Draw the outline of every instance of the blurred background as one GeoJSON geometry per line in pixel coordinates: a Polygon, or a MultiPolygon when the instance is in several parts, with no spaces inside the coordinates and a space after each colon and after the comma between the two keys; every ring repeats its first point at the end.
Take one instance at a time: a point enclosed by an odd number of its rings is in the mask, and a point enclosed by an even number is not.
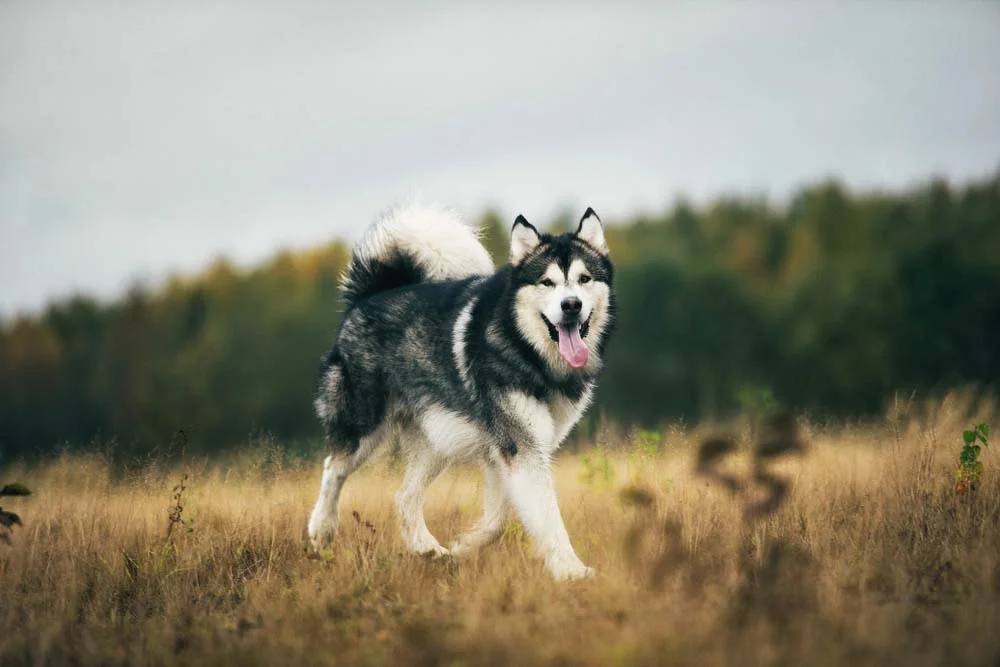
{"type": "Polygon", "coordinates": [[[607,222],[622,313],[596,406],[579,429],[584,438],[601,418],[628,426],[721,419],[750,402],[779,403],[824,418],[862,418],[878,413],[896,392],[932,393],[961,385],[995,392],[1000,371],[1000,3],[789,2],[512,6],[411,3],[363,10],[336,3],[192,2],[57,2],[13,0],[0,4],[0,460],[109,443],[125,457],[155,451],[182,436],[190,448],[211,453],[266,433],[293,447],[321,438],[311,405],[320,356],[330,344],[340,315],[337,284],[353,239],[385,206],[416,196],[453,205],[484,226],[490,250],[503,262],[510,222],[520,212],[540,226],[564,230],[590,205],[607,222]]]}

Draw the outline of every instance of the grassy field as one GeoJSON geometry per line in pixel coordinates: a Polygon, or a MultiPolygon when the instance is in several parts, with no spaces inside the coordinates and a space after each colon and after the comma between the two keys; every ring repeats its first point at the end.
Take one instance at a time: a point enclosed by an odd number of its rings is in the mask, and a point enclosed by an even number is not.
{"type": "MultiPolygon", "coordinates": [[[[577,551],[599,576],[567,585],[552,583],[514,522],[501,542],[464,561],[428,560],[404,554],[392,514],[392,495],[400,475],[387,458],[351,478],[343,496],[341,533],[332,552],[319,559],[306,557],[304,527],[319,482],[320,462],[287,460],[265,447],[230,462],[156,465],[116,475],[102,458],[70,455],[40,466],[4,470],[0,481],[22,481],[35,495],[3,501],[25,521],[0,548],[0,665],[153,665],[417,665],[586,664],[984,665],[1000,661],[1000,462],[997,451],[983,451],[983,481],[976,492],[956,495],[954,476],[963,428],[995,411],[955,397],[929,407],[898,404],[880,425],[802,427],[810,452],[774,465],[791,484],[789,498],[776,512],[752,523],[742,519],[740,500],[693,471],[693,459],[704,432],[668,427],[658,454],[623,435],[603,433],[610,454],[562,455],[557,465],[562,512],[577,551]],[[179,520],[168,529],[175,485],[184,478],[179,520]]],[[[449,471],[431,489],[426,510],[430,529],[445,543],[477,518],[481,490],[478,474],[449,471]]],[[[726,464],[737,474],[748,465],[745,457],[726,464]]]]}

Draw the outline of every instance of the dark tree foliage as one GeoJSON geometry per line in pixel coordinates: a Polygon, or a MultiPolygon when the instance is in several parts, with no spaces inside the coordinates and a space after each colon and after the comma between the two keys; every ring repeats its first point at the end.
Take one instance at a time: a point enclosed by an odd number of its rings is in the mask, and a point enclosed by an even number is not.
{"type": "MultiPolygon", "coordinates": [[[[1000,374],[1000,175],[956,188],[939,179],[903,193],[850,193],[835,181],[804,189],[782,207],[758,198],[724,198],[701,208],[682,201],[663,214],[610,223],[607,234],[618,269],[620,319],[590,426],[600,413],[619,422],[651,425],[670,419],[722,418],[737,407],[737,395],[744,386],[767,388],[786,406],[833,416],[865,416],[879,410],[892,391],[933,391],[970,383],[995,392],[1000,374]]],[[[267,432],[287,442],[314,440],[321,435],[311,407],[320,354],[329,346],[342,310],[337,283],[349,255],[346,246],[337,243],[306,253],[282,253],[257,270],[241,271],[221,260],[194,279],[173,279],[157,290],[134,289],[118,302],[104,305],[84,296],[53,304],[41,315],[0,324],[0,459],[44,454],[60,447],[113,442],[117,454],[128,457],[165,450],[183,430],[186,447],[208,453],[245,442],[252,433],[267,432]]],[[[509,224],[490,212],[483,218],[484,240],[494,258],[503,261],[509,224]]]]}

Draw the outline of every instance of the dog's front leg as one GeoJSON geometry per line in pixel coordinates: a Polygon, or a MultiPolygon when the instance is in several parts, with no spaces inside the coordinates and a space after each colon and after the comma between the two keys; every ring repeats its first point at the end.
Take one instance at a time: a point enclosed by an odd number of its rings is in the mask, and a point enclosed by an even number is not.
{"type": "Polygon", "coordinates": [[[505,461],[497,464],[508,501],[514,508],[526,530],[532,538],[550,573],[558,580],[577,579],[592,575],[594,571],[583,564],[574,551],[560,513],[554,486],[549,456],[530,451],[522,451],[505,461]]]}

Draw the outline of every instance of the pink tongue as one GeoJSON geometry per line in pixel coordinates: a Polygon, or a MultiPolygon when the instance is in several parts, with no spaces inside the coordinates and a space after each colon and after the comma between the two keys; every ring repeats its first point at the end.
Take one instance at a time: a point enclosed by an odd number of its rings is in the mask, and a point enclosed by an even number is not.
{"type": "Polygon", "coordinates": [[[580,330],[579,326],[573,326],[572,329],[560,325],[557,326],[558,336],[558,344],[559,352],[569,365],[574,368],[578,368],[582,367],[587,363],[589,356],[589,352],[580,335],[580,330]]]}

